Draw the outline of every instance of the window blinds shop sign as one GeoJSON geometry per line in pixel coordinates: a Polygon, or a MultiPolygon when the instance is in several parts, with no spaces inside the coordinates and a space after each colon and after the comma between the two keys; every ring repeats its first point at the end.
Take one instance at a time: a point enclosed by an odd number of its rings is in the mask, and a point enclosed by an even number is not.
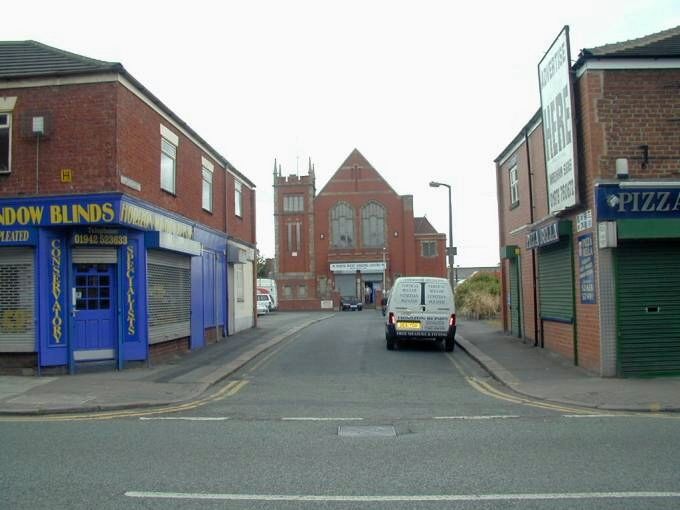
{"type": "Polygon", "coordinates": [[[526,246],[529,250],[535,248],[558,242],[559,240],[559,234],[558,221],[549,225],[534,231],[528,234],[526,246]]]}
{"type": "Polygon", "coordinates": [[[116,217],[114,206],[110,201],[102,203],[86,203],[66,204],[19,206],[18,207],[8,206],[0,207],[0,226],[55,225],[65,225],[99,223],[112,223],[116,217]]]}

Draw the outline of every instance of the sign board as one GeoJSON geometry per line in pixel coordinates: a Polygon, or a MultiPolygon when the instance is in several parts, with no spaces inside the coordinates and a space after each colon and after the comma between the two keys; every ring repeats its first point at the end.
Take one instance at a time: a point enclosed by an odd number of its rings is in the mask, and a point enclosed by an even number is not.
{"type": "Polygon", "coordinates": [[[612,221],[619,219],[663,219],[680,218],[680,188],[668,186],[664,186],[664,182],[659,182],[659,187],[641,186],[637,187],[628,185],[621,187],[617,184],[605,184],[597,186],[596,190],[597,222],[612,221]]]}
{"type": "Polygon", "coordinates": [[[589,233],[577,238],[578,247],[579,273],[579,279],[580,299],[582,304],[596,304],[595,285],[594,256],[594,247],[593,234],[589,233]]]}
{"type": "Polygon", "coordinates": [[[553,223],[528,233],[526,245],[527,249],[531,249],[555,243],[559,241],[559,222],[553,222],[553,223]]]}
{"type": "Polygon", "coordinates": [[[576,205],[578,201],[576,134],[574,122],[573,95],[571,76],[569,37],[569,27],[565,26],[538,65],[539,85],[540,89],[546,170],[548,192],[549,212],[553,214],[576,205]]]}
{"type": "Polygon", "coordinates": [[[335,273],[354,273],[357,271],[361,271],[362,273],[371,272],[382,272],[386,267],[386,262],[350,262],[346,263],[330,263],[330,270],[335,273]]]}
{"type": "Polygon", "coordinates": [[[592,211],[593,210],[589,209],[584,212],[577,215],[576,220],[576,232],[580,232],[592,228],[592,211]]]}

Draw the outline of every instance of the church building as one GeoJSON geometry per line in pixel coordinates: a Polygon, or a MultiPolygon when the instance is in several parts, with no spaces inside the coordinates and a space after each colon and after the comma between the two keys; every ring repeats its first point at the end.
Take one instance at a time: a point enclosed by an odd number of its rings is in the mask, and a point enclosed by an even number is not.
{"type": "Polygon", "coordinates": [[[280,167],[274,169],[275,271],[280,310],[338,309],[340,297],[354,296],[362,300],[365,307],[375,306],[398,276],[415,275],[446,277],[446,235],[437,232],[425,217],[414,217],[413,195],[399,195],[356,148],[317,195],[314,167],[310,163],[308,174],[283,176],[280,167]]]}

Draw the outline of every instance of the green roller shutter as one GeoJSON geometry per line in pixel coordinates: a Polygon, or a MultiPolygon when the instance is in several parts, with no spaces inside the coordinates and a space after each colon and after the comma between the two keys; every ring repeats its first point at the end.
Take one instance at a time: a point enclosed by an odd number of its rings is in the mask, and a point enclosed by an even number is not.
{"type": "Polygon", "coordinates": [[[510,259],[510,302],[511,332],[513,336],[521,337],[521,324],[520,320],[521,316],[521,307],[519,277],[519,262],[517,258],[510,259]]]}
{"type": "Polygon", "coordinates": [[[540,248],[539,253],[539,281],[540,303],[540,315],[542,319],[555,320],[569,322],[574,322],[573,273],[571,246],[568,236],[561,239],[558,243],[540,248]]]}
{"type": "Polygon", "coordinates": [[[676,241],[623,242],[616,250],[617,348],[618,370],[620,376],[651,376],[680,374],[680,244],[676,241]]]}

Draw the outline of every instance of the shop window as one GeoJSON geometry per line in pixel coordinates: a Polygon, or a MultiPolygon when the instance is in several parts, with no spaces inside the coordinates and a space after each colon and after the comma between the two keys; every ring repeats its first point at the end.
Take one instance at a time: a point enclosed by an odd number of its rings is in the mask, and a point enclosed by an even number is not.
{"type": "Polygon", "coordinates": [[[331,245],[332,248],[347,248],[355,246],[354,237],[354,210],[347,202],[339,202],[331,209],[331,230],[332,234],[331,245]]]}
{"type": "Polygon", "coordinates": [[[511,208],[516,207],[519,203],[519,190],[518,173],[518,169],[517,165],[516,165],[509,169],[509,174],[510,196],[511,208]]]}
{"type": "Polygon", "coordinates": [[[421,257],[437,257],[437,241],[421,241],[421,257]]]}
{"type": "Polygon", "coordinates": [[[286,195],[283,199],[283,211],[287,213],[302,212],[304,211],[304,199],[303,195],[286,195]]]}
{"type": "Polygon", "coordinates": [[[0,173],[10,173],[11,169],[11,123],[12,117],[10,113],[0,113],[0,173]]]}
{"type": "Polygon", "coordinates": [[[381,205],[375,202],[371,202],[362,208],[362,239],[364,247],[381,247],[385,246],[385,208],[381,205]]]}

